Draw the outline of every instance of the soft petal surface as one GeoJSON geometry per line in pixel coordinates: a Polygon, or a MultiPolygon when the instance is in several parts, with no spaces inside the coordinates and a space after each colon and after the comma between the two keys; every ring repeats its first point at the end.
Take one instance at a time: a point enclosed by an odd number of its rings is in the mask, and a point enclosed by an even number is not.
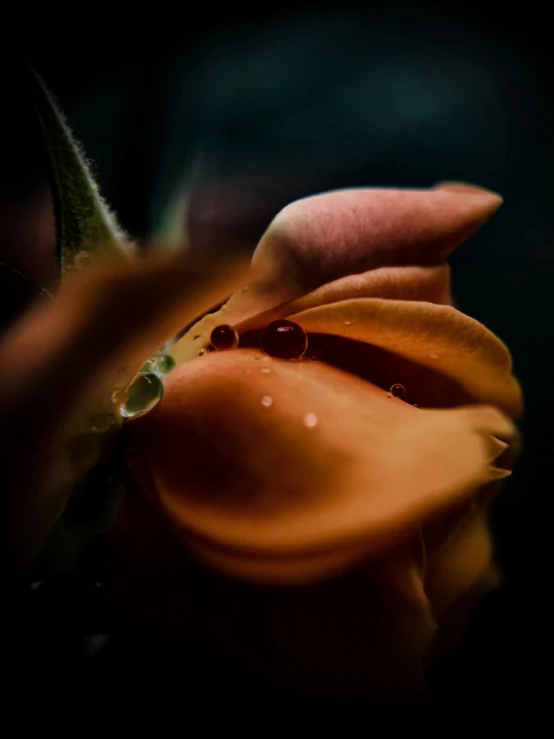
{"type": "Polygon", "coordinates": [[[30,312],[3,337],[0,354],[2,424],[11,431],[2,448],[2,466],[10,496],[5,502],[5,520],[10,522],[8,537],[13,557],[24,568],[41,548],[55,521],[62,511],[74,486],[100,457],[106,442],[100,435],[91,434],[92,418],[114,413],[111,397],[114,390],[126,386],[142,363],[187,321],[239,284],[237,265],[226,263],[220,271],[211,264],[198,262],[180,256],[169,258],[149,258],[134,263],[122,261],[102,261],[68,279],[57,299],[30,312]],[[76,461],[70,452],[71,442],[84,435],[94,437],[83,457],[76,461]]]}
{"type": "Polygon", "coordinates": [[[513,416],[520,416],[522,412],[521,389],[512,375],[512,361],[506,346],[483,325],[452,307],[436,305],[430,303],[387,300],[361,299],[338,302],[318,307],[290,316],[291,320],[298,322],[306,331],[337,335],[374,345],[436,371],[458,382],[474,400],[495,404],[513,416]]]}
{"type": "Polygon", "coordinates": [[[162,506],[189,546],[212,549],[222,568],[248,578],[252,558],[256,558],[257,576],[263,579],[295,579],[296,563],[311,557],[313,566],[302,573],[327,575],[325,556],[320,563],[315,554],[341,553],[344,561],[385,552],[429,515],[508,473],[493,466],[502,447],[492,437],[511,440],[516,432],[507,418],[488,405],[446,410],[421,410],[391,396],[373,384],[320,362],[257,361],[253,350],[213,353],[194,362],[181,365],[169,375],[164,399],[154,411],[130,426],[145,459],[162,506]],[[290,571],[273,568],[274,557],[290,558],[290,571]],[[270,397],[270,406],[261,402],[270,397]]]}
{"type": "MultiPolygon", "coordinates": [[[[313,292],[312,303],[363,296],[450,303],[448,273],[432,268],[445,267],[445,258],[485,222],[501,206],[502,200],[498,195],[470,185],[446,183],[430,190],[368,189],[334,191],[296,201],[281,211],[271,223],[253,254],[251,277],[243,287],[229,299],[215,317],[208,316],[193,327],[198,345],[207,346],[215,320],[233,325],[259,314],[277,309],[276,318],[286,314],[281,306],[313,292]],[[383,270],[376,276],[370,274],[383,268],[396,268],[389,272],[383,270]],[[413,272],[404,271],[400,268],[421,267],[413,272]],[[324,285],[324,296],[316,293],[324,285]]],[[[181,343],[175,347],[175,355],[179,362],[192,358],[189,345],[181,343]]]]}
{"type": "MultiPolygon", "coordinates": [[[[346,276],[324,285],[296,300],[289,301],[257,314],[249,320],[242,322],[243,326],[261,327],[273,321],[319,306],[351,299],[372,298],[399,300],[422,301],[450,305],[450,270],[447,264],[422,267],[416,266],[388,267],[380,268],[359,274],[346,276]]],[[[177,362],[187,361],[196,357],[200,349],[209,347],[211,331],[218,325],[233,320],[227,303],[216,312],[209,314],[196,323],[191,331],[173,346],[172,353],[177,362]]]]}
{"type": "Polygon", "coordinates": [[[303,587],[266,587],[220,576],[196,563],[152,503],[134,492],[127,497],[111,538],[110,592],[126,622],[167,642],[174,651],[178,645],[236,663],[256,676],[294,693],[337,697],[400,701],[429,698],[422,670],[423,657],[437,627],[423,589],[421,573],[409,550],[404,548],[385,558],[362,564],[355,571],[303,587]]]}

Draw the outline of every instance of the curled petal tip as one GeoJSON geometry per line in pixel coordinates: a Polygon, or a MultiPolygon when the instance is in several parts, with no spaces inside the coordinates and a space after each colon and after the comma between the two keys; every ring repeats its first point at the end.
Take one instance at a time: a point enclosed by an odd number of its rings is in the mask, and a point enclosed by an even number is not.
{"type": "Polygon", "coordinates": [[[500,207],[504,201],[500,194],[482,187],[468,183],[455,181],[446,181],[444,182],[440,182],[434,185],[433,189],[438,190],[446,190],[451,192],[464,193],[470,195],[481,195],[488,198],[491,202],[491,204],[496,204],[496,208],[500,207]]]}

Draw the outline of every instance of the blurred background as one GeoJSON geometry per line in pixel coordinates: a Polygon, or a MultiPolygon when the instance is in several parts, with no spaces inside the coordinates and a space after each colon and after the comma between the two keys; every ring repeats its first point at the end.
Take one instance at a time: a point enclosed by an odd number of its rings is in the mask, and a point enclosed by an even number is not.
{"type": "MultiPolygon", "coordinates": [[[[147,19],[130,18],[125,32],[107,32],[104,18],[89,19],[82,33],[55,30],[22,38],[20,46],[50,88],[89,157],[101,189],[125,229],[140,240],[155,237],[178,242],[185,228],[193,248],[206,249],[215,244],[251,250],[277,211],[296,198],[324,190],[353,186],[428,187],[441,180],[465,180],[501,193],[506,201],[500,213],[452,257],[454,297],[460,309],[486,324],[509,345],[526,395],[527,413],[521,426],[525,443],[523,458],[492,513],[499,560],[507,578],[501,589],[482,604],[463,642],[430,676],[440,706],[467,708],[474,704],[504,705],[538,716],[548,690],[542,668],[552,658],[552,611],[548,604],[551,579],[551,466],[554,461],[554,398],[550,386],[553,363],[554,220],[551,213],[554,188],[552,54],[547,21],[532,4],[500,12],[490,3],[471,10],[460,3],[436,4],[397,2],[385,8],[360,10],[346,3],[315,10],[302,2],[245,13],[236,10],[195,10],[184,23],[160,9],[150,8],[147,19]]],[[[12,138],[2,137],[20,175],[24,125],[9,122],[20,118],[8,98],[4,123],[12,138]]],[[[12,185],[2,189],[4,200],[16,197],[12,185]]],[[[32,179],[28,171],[21,179],[23,189],[32,179]]]]}

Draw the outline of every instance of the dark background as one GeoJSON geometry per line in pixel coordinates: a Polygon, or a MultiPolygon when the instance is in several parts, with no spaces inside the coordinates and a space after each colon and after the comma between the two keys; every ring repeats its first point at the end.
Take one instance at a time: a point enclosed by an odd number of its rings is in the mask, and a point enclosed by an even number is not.
{"type": "MultiPolygon", "coordinates": [[[[22,35],[18,50],[27,54],[56,97],[91,161],[101,189],[127,231],[140,238],[171,235],[178,218],[180,197],[186,184],[190,193],[188,225],[192,246],[203,249],[220,242],[252,248],[275,213],[290,200],[326,189],[351,186],[428,187],[441,180],[466,180],[503,194],[506,205],[452,260],[454,297],[460,309],[485,323],[509,345],[525,392],[527,411],[521,427],[525,444],[523,457],[494,508],[493,517],[498,559],[507,577],[503,587],[479,606],[477,616],[462,643],[430,676],[439,707],[466,712],[476,705],[532,717],[546,712],[552,651],[550,596],[551,466],[554,460],[552,369],[554,362],[551,299],[554,282],[554,193],[552,63],[547,21],[533,3],[512,11],[485,4],[474,10],[459,4],[393,3],[386,9],[359,10],[346,4],[321,11],[301,3],[246,15],[236,10],[195,10],[183,21],[162,7],[149,9],[147,18],[129,17],[125,32],[115,23],[110,32],[102,18],[89,18],[80,33],[58,30],[22,35]]],[[[60,627],[47,640],[65,639],[60,627]]],[[[156,671],[165,663],[151,656],[156,671]]]]}

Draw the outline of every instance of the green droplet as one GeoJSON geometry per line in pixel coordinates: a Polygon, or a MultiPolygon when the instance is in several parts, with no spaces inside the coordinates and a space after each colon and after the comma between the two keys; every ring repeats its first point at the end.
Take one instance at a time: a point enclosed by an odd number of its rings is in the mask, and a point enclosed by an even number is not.
{"type": "Polygon", "coordinates": [[[175,365],[175,362],[172,357],[161,352],[158,352],[144,362],[139,371],[143,373],[151,373],[155,374],[159,377],[163,377],[171,371],[175,365]]]}
{"type": "Polygon", "coordinates": [[[156,406],[163,396],[163,385],[161,380],[155,373],[139,373],[127,389],[128,397],[119,407],[119,412],[122,417],[127,419],[136,418],[149,412],[156,406]]]}
{"type": "Polygon", "coordinates": [[[141,367],[140,368],[139,372],[142,373],[148,373],[153,372],[156,364],[154,356],[145,361],[141,367]]]}
{"type": "Polygon", "coordinates": [[[175,360],[171,356],[163,354],[159,354],[155,359],[155,366],[153,370],[158,376],[165,376],[174,368],[175,364],[175,360]]]}

